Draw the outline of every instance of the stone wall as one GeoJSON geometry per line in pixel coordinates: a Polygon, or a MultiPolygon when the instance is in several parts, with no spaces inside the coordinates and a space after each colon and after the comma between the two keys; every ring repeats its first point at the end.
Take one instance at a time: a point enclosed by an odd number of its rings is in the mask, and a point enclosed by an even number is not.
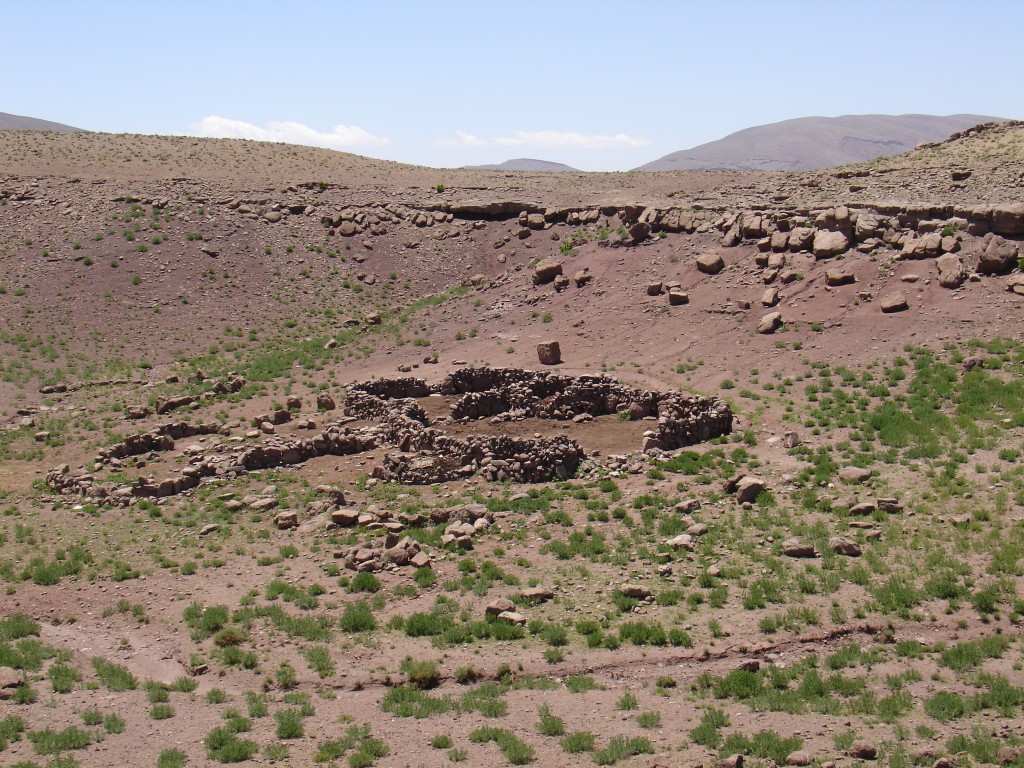
{"type": "MultiPolygon", "coordinates": [[[[424,397],[434,393],[459,395],[450,412],[454,420],[536,418],[562,420],[627,413],[631,419],[658,417],[657,431],[647,430],[641,450],[670,449],[706,440],[731,431],[732,413],[724,400],[636,389],[602,376],[575,377],[516,369],[479,368],[456,371],[434,388],[419,379],[381,380],[352,385],[346,400],[345,415],[374,424],[355,427],[332,422],[318,434],[304,438],[270,436],[258,445],[216,445],[205,454],[188,456],[188,463],[170,478],[140,478],[130,486],[101,486],[91,475],[71,473],[66,466],[49,472],[46,483],[56,491],[125,504],[133,497],[162,497],[186,492],[210,477],[228,478],[263,469],[299,464],[317,456],[358,454],[381,447],[393,448],[372,471],[375,477],[410,484],[439,483],[479,473],[491,480],[533,483],[572,477],[587,456],[578,442],[565,434],[543,439],[516,438],[506,435],[473,435],[457,438],[428,423],[426,412],[409,393],[424,397]]],[[[177,422],[131,437],[103,452],[104,460],[175,447],[173,439],[222,431],[219,425],[177,422]]]]}
{"type": "Polygon", "coordinates": [[[106,463],[113,459],[119,459],[143,454],[155,451],[166,451],[174,449],[176,440],[195,436],[220,433],[223,427],[217,422],[193,424],[186,422],[170,422],[148,432],[128,436],[124,441],[100,450],[97,455],[97,463],[106,463]]]}

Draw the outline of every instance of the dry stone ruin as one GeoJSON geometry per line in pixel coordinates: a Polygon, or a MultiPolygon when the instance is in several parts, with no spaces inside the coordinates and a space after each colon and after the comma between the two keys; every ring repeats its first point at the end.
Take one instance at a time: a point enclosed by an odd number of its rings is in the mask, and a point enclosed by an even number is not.
{"type": "MultiPolygon", "coordinates": [[[[572,477],[588,456],[577,440],[567,435],[526,438],[503,434],[502,423],[534,418],[576,423],[607,415],[634,421],[649,418],[653,422],[637,451],[671,450],[730,433],[733,413],[722,399],[632,388],[603,376],[569,376],[511,368],[464,368],[453,373],[434,386],[416,378],[379,379],[351,385],[344,404],[344,416],[311,437],[291,438],[269,434],[256,444],[221,443],[207,451],[184,456],[188,460],[174,477],[136,479],[130,486],[98,485],[90,474],[59,467],[47,474],[47,485],[60,492],[83,495],[123,505],[138,497],[163,497],[181,493],[199,485],[204,478],[231,477],[257,470],[298,464],[316,456],[361,454],[381,447],[387,450],[371,473],[374,478],[408,484],[432,484],[480,474],[488,479],[532,483],[572,477]],[[494,434],[450,435],[443,426],[485,420],[494,425],[494,434]],[[450,413],[432,423],[420,401],[431,396],[449,398],[450,413]]],[[[225,432],[215,424],[193,426],[178,422],[129,438],[97,455],[97,465],[144,453],[175,450],[175,438],[225,432]]]]}

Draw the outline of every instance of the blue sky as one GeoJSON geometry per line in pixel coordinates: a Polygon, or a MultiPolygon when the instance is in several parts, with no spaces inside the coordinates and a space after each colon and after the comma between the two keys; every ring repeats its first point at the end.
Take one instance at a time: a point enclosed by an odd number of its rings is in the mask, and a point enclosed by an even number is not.
{"type": "Polygon", "coordinates": [[[684,2],[605,1],[431,2],[224,1],[110,2],[83,0],[0,0],[6,68],[0,89],[0,111],[53,120],[96,131],[237,136],[316,144],[376,157],[442,167],[532,157],[563,162],[585,170],[623,170],[743,128],[806,115],[964,113],[1024,118],[1024,0],[897,2],[684,2]]]}

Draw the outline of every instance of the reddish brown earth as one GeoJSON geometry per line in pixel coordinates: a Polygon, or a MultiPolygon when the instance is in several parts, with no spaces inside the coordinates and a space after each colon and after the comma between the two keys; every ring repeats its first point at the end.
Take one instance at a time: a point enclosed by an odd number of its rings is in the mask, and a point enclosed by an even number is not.
{"type": "MultiPolygon", "coordinates": [[[[0,574],[7,592],[0,617],[0,667],[15,667],[25,703],[0,702],[0,718],[22,717],[26,732],[0,752],[0,764],[153,766],[165,750],[181,749],[190,765],[219,765],[202,742],[232,709],[247,715],[246,692],[264,694],[269,712],[238,736],[259,746],[251,762],[310,765],[325,742],[363,725],[387,746],[379,766],[505,765],[499,745],[469,738],[481,725],[509,730],[529,747],[536,765],[601,763],[611,753],[571,753],[537,728],[539,707],[564,720],[564,732],[590,731],[601,751],[617,736],[649,740],[651,752],[620,758],[628,766],[709,765],[745,746],[751,764],[768,764],[756,745],[708,739],[693,731],[711,707],[726,714],[720,737],[771,731],[817,764],[853,765],[850,741],[866,741],[888,765],[1021,763],[1024,646],[1019,642],[1024,556],[1020,316],[1024,297],[1009,289],[1019,273],[977,274],[978,259],[990,240],[964,214],[1010,217],[1004,240],[1019,250],[1024,230],[1012,231],[1024,198],[1024,127],[1010,123],[898,157],[811,173],[540,174],[428,169],[291,146],[188,138],[0,132],[0,574]],[[672,457],[639,451],[646,422],[603,416],[584,424],[538,420],[447,424],[452,434],[571,435],[593,456],[572,481],[523,486],[469,479],[419,488],[376,483],[369,475],[390,447],[208,482],[186,493],[124,508],[51,491],[42,480],[58,464],[114,484],[173,474],[194,455],[312,433],[298,424],[310,418],[321,428],[340,415],[347,385],[375,377],[418,376],[433,384],[464,365],[537,368],[536,345],[558,339],[564,375],[608,374],[632,386],[726,397],[736,413],[732,437],[692,448],[706,464],[688,474],[672,457]],[[936,258],[903,259],[898,242],[881,242],[819,261],[809,252],[788,253],[777,307],[760,306],[766,285],[757,236],[723,244],[730,217],[769,214],[797,219],[844,206],[853,212],[889,211],[896,232],[949,227],[968,276],[955,290],[939,285],[936,258]],[[438,545],[443,526],[417,529],[436,581],[399,565],[378,573],[380,592],[353,595],[338,551],[382,542],[380,524],[340,529],[308,508],[321,484],[336,485],[360,512],[387,517],[489,504],[495,519],[466,552],[438,545]],[[487,604],[536,584],[554,592],[550,602],[515,606],[532,625],[521,639],[459,643],[411,635],[392,621],[448,605],[455,625],[483,619],[487,604]],[[416,719],[380,707],[406,680],[405,657],[438,662],[439,682],[427,695],[459,699],[476,687],[459,671],[472,667],[483,681],[504,680],[492,718],[471,707],[416,719]],[[225,434],[179,439],[172,450],[93,467],[100,448],[177,419],[221,422],[225,434]],[[192,602],[239,611],[228,622],[256,669],[234,665],[212,638],[193,635],[182,614],[192,602]],[[215,378],[238,370],[248,385],[170,414],[127,421],[125,408],[206,389],[198,372],[215,378]],[[935,451],[873,435],[865,425],[887,402],[935,432],[935,451]],[[583,620],[618,638],[626,621],[649,621],[677,631],[675,644],[589,647],[583,620]],[[707,216],[698,232],[654,230],[636,242],[620,236],[646,210],[676,208],[707,216]],[[3,639],[23,614],[37,622],[38,640],[62,656],[26,664],[3,639]],[[321,619],[329,629],[316,640],[243,613],[253,605],[321,619]],[[758,684],[791,697],[741,698],[720,682],[746,658],[759,661],[758,684]],[[75,725],[92,743],[59,756],[38,753],[28,734],[75,725]],[[196,690],[169,692],[173,716],[154,720],[144,682],[194,681],[196,690]],[[139,681],[136,690],[110,692],[92,667],[94,656],[124,665],[139,681]],[[736,473],[762,477],[769,494],[742,506],[722,486],[736,473]],[[268,437],[251,424],[293,395],[302,399],[295,418],[268,437]],[[312,708],[300,738],[279,738],[274,714],[300,708],[305,693],[312,708]],[[353,633],[338,624],[347,605],[369,600],[377,628],[353,633]],[[531,280],[538,260],[558,259],[571,284],[561,292],[531,280]],[[987,637],[989,655],[961,668],[942,651],[987,637]],[[302,608],[266,592],[276,581],[321,594],[302,608]],[[896,496],[902,511],[850,515],[851,502],[896,496]],[[690,298],[680,307],[646,291],[649,283],[676,281],[690,298]],[[568,553],[550,544],[603,535],[605,551],[568,553]],[[49,671],[61,662],[80,672],[69,692],[55,692],[49,671]],[[689,552],[666,544],[694,522],[708,525],[689,552]],[[82,721],[92,707],[125,720],[121,733],[82,721]],[[945,692],[975,703],[952,717],[935,717],[945,692]],[[653,598],[634,605],[613,597],[627,582],[648,588],[653,598]],[[783,540],[813,541],[817,558],[786,558],[783,540]],[[909,310],[884,315],[878,300],[894,290],[906,294],[909,310]],[[834,555],[826,544],[836,534],[856,541],[861,557],[834,555]],[[302,653],[323,646],[334,667],[320,677],[302,653]],[[1008,687],[1001,707],[970,697],[991,689],[994,674],[1008,687]],[[726,267],[714,276],[699,271],[696,257],[719,253],[726,267]],[[911,400],[923,391],[950,420],[939,423],[911,400]],[[368,215],[353,236],[321,219],[368,215]],[[870,480],[843,481],[837,469],[854,463],[871,468],[870,480]],[[278,531],[273,516],[288,509],[299,513],[299,528],[278,531]],[[781,311],[782,329],[760,335],[757,324],[771,311],[781,311]],[[598,209],[597,222],[569,225],[565,214],[598,209]],[[826,272],[850,270],[856,282],[828,287],[826,272]],[[538,229],[521,226],[520,212],[550,214],[538,229]],[[688,521],[673,506],[692,497],[701,502],[688,521]],[[811,459],[823,451],[835,464],[814,476],[811,459]],[[334,396],[340,410],[318,412],[316,394],[334,396]],[[627,690],[639,700],[636,710],[616,707],[627,690]],[[581,675],[592,677],[595,690],[572,692],[581,675]],[[251,503],[270,496],[278,507],[260,512],[251,503]],[[593,277],[583,288],[571,281],[583,269],[593,277]],[[630,454],[621,467],[608,468],[612,454],[630,454]],[[962,359],[974,356],[983,368],[968,373],[962,359]],[[963,410],[975,396],[985,404],[981,412],[963,410]],[[922,382],[931,369],[949,386],[922,382]]],[[[450,398],[424,399],[431,420],[445,416],[450,398]]],[[[357,748],[329,760],[346,765],[357,748]]]]}

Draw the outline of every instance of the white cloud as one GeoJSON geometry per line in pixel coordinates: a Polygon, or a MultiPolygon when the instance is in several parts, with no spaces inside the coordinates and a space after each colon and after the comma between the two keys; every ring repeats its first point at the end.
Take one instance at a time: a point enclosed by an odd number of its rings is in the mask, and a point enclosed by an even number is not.
{"type": "Polygon", "coordinates": [[[277,142],[323,147],[337,150],[360,146],[379,146],[389,144],[391,139],[376,136],[356,126],[337,125],[329,132],[321,132],[300,123],[292,121],[274,121],[262,126],[218,116],[208,116],[190,126],[195,135],[214,138],[233,138],[277,142]]]}
{"type": "Polygon", "coordinates": [[[642,147],[650,144],[649,140],[629,136],[621,133],[613,135],[591,135],[572,132],[542,131],[515,131],[513,136],[505,137],[481,138],[463,131],[457,131],[454,138],[450,137],[440,138],[431,143],[436,148],[480,147],[489,146],[515,146],[536,148],[579,149],[616,149],[642,147]]]}

